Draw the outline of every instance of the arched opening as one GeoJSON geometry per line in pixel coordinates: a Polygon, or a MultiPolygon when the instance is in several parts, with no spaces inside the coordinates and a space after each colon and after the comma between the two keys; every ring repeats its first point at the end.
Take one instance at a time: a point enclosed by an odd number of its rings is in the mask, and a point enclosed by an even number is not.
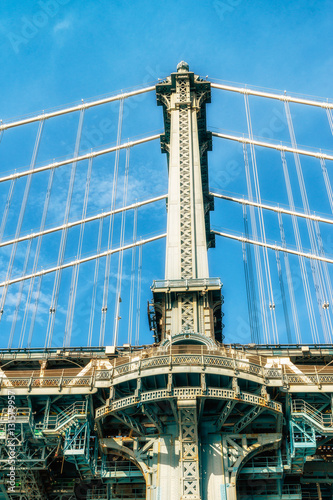
{"type": "Polygon", "coordinates": [[[165,340],[161,343],[161,347],[166,348],[170,347],[170,345],[201,345],[205,346],[209,348],[216,348],[216,342],[211,338],[205,335],[200,334],[196,333],[180,333],[182,334],[174,335],[170,340],[169,338],[165,340]]]}

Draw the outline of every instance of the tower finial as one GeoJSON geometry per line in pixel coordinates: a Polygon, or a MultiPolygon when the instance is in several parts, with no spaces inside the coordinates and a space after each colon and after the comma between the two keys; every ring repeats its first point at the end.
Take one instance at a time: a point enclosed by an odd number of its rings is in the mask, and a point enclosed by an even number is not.
{"type": "Polygon", "coordinates": [[[189,66],[185,61],[181,61],[177,66],[177,72],[189,72],[189,66]]]}

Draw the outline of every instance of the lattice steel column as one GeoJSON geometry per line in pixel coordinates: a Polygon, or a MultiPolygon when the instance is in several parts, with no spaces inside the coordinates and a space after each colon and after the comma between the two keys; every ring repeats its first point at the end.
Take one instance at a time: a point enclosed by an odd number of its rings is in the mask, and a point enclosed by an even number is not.
{"type": "Polygon", "coordinates": [[[178,401],[179,429],[180,433],[179,437],[180,445],[180,462],[181,484],[181,499],[201,500],[200,489],[199,458],[198,436],[197,427],[197,415],[196,400],[185,400],[183,401],[178,401]]]}
{"type": "Polygon", "coordinates": [[[207,133],[205,121],[205,102],[210,100],[210,83],[203,81],[197,76],[190,72],[187,63],[181,62],[177,68],[177,73],[173,73],[164,83],[157,86],[157,94],[158,102],[163,104],[166,132],[162,139],[162,148],[168,153],[169,173],[168,220],[166,262],[165,279],[175,279],[208,278],[207,242],[206,227],[205,212],[207,207],[209,196],[207,192],[203,193],[203,176],[206,183],[205,175],[201,170],[201,158],[211,146],[211,135],[207,133]]]}
{"type": "Polygon", "coordinates": [[[192,245],[192,221],[191,198],[191,177],[190,154],[190,132],[189,127],[191,119],[189,112],[191,104],[189,76],[185,75],[181,78],[177,78],[176,83],[176,95],[179,112],[179,172],[180,182],[179,186],[180,192],[180,204],[179,208],[180,216],[180,278],[193,278],[192,245]]]}
{"type": "MultiPolygon", "coordinates": [[[[204,281],[209,279],[207,248],[214,245],[214,239],[210,230],[209,212],[213,209],[213,197],[209,194],[208,181],[207,151],[211,149],[212,142],[211,133],[206,131],[206,103],[211,101],[210,83],[191,72],[185,61],[177,65],[177,72],[172,74],[164,81],[156,86],[157,103],[163,105],[165,134],[161,136],[161,148],[168,156],[169,181],[167,211],[167,232],[165,278],[166,287],[155,287],[154,292],[159,288],[170,288],[168,282],[178,283],[177,291],[168,295],[163,289],[161,298],[154,294],[157,337],[165,338],[180,334],[196,334],[214,337],[215,325],[221,325],[221,314],[215,314],[216,301],[221,305],[221,296],[210,293],[209,283],[204,281]]],[[[216,338],[221,339],[219,326],[216,329],[216,338]]]]}
{"type": "Polygon", "coordinates": [[[11,498],[18,500],[32,500],[30,499],[39,500],[46,500],[46,496],[44,494],[41,490],[41,486],[36,479],[35,472],[31,470],[27,470],[23,471],[19,471],[17,479],[20,485],[20,489],[16,494],[11,494],[11,498]]]}

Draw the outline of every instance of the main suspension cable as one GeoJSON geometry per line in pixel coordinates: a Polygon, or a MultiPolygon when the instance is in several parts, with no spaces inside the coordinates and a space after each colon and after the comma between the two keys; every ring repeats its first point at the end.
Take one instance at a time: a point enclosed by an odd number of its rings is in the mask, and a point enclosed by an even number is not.
{"type": "MultiPolygon", "coordinates": [[[[222,231],[216,230],[212,230],[213,233],[223,237],[232,239],[238,241],[252,244],[257,246],[264,247],[271,249],[275,251],[286,252],[290,254],[297,255],[307,258],[311,260],[316,260],[323,261],[328,263],[333,264],[333,258],[323,257],[319,255],[315,255],[311,253],[305,252],[301,252],[289,248],[285,248],[281,246],[275,244],[265,243],[254,239],[246,238],[243,236],[239,236],[229,233],[222,231]]],[[[0,283],[0,287],[3,286],[3,283],[0,283]]],[[[163,235],[159,237],[166,236],[163,235]]]]}
{"type": "Polygon", "coordinates": [[[257,96],[286,102],[290,102],[313,106],[316,107],[326,108],[328,110],[333,109],[333,104],[326,101],[316,101],[318,100],[299,98],[284,94],[275,94],[275,93],[259,91],[254,89],[237,87],[228,85],[220,84],[211,82],[211,87],[222,90],[230,91],[247,95],[257,96]]]}
{"type": "Polygon", "coordinates": [[[124,149],[131,148],[137,145],[143,144],[160,138],[160,134],[156,134],[151,136],[110,147],[99,150],[94,151],[75,157],[47,164],[39,167],[35,167],[33,172],[31,172],[31,169],[20,171],[1,177],[0,178],[0,183],[9,181],[30,175],[31,173],[35,174],[49,170],[58,168],[61,166],[70,165],[74,162],[76,163],[103,155],[119,151],[124,149]]]}
{"type": "MultiPolygon", "coordinates": [[[[6,240],[0,243],[0,248],[25,241],[28,241],[32,239],[37,238],[60,231],[64,229],[68,229],[85,224],[98,220],[108,218],[109,216],[119,214],[125,211],[134,210],[148,204],[163,200],[163,199],[167,198],[167,195],[161,195],[156,197],[152,198],[139,202],[134,203],[127,206],[115,209],[111,211],[102,212],[93,216],[82,218],[75,221],[69,222],[47,229],[39,229],[39,231],[30,233],[10,240],[6,240]]],[[[50,175],[54,175],[54,171],[50,171],[50,175]]]]}
{"type": "MultiPolygon", "coordinates": [[[[1,282],[0,283],[0,288],[14,284],[23,281],[53,273],[57,271],[70,268],[76,265],[80,265],[87,262],[106,257],[117,253],[123,251],[130,249],[136,246],[138,247],[166,237],[166,233],[162,233],[162,234],[137,241],[134,243],[127,244],[120,248],[112,249],[108,250],[85,257],[78,259],[49,268],[40,270],[35,273],[28,274],[15,278],[1,282]]],[[[323,261],[323,257],[312,256],[312,254],[304,254],[310,258],[317,258],[323,261]]],[[[325,258],[325,261],[331,263],[333,260],[325,258]]]]}
{"type": "MultiPolygon", "coordinates": [[[[297,211],[294,211],[283,208],[278,205],[277,206],[269,205],[248,200],[243,198],[239,198],[231,196],[218,193],[210,192],[212,196],[244,205],[259,207],[263,209],[272,211],[277,213],[291,215],[297,217],[311,220],[329,224],[333,224],[333,218],[328,218],[324,217],[314,214],[309,214],[297,211]]],[[[333,211],[333,205],[332,207],[332,213],[333,211]]]]}
{"type": "Polygon", "coordinates": [[[270,143],[240,136],[236,136],[228,134],[217,132],[212,132],[212,136],[239,142],[245,144],[250,144],[277,150],[283,152],[290,152],[317,158],[321,158],[327,160],[333,160],[333,155],[325,153],[319,152],[313,152],[313,151],[296,148],[279,144],[270,143]]]}
{"type": "Polygon", "coordinates": [[[30,117],[20,120],[0,124],[0,130],[1,132],[8,129],[35,122],[48,119],[59,116],[79,111],[83,111],[86,109],[97,106],[128,98],[155,90],[155,86],[150,86],[144,88],[129,92],[123,92],[117,95],[112,96],[104,98],[89,102],[84,102],[83,99],[81,104],[58,110],[40,114],[35,116],[30,117]]]}

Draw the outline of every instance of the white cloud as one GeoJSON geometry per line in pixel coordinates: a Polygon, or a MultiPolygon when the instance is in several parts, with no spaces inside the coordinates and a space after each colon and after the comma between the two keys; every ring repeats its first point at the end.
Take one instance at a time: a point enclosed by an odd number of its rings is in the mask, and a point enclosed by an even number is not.
{"type": "Polygon", "coordinates": [[[61,31],[67,30],[72,27],[72,22],[68,19],[63,19],[65,20],[60,21],[54,26],[53,31],[55,34],[61,31]]]}

